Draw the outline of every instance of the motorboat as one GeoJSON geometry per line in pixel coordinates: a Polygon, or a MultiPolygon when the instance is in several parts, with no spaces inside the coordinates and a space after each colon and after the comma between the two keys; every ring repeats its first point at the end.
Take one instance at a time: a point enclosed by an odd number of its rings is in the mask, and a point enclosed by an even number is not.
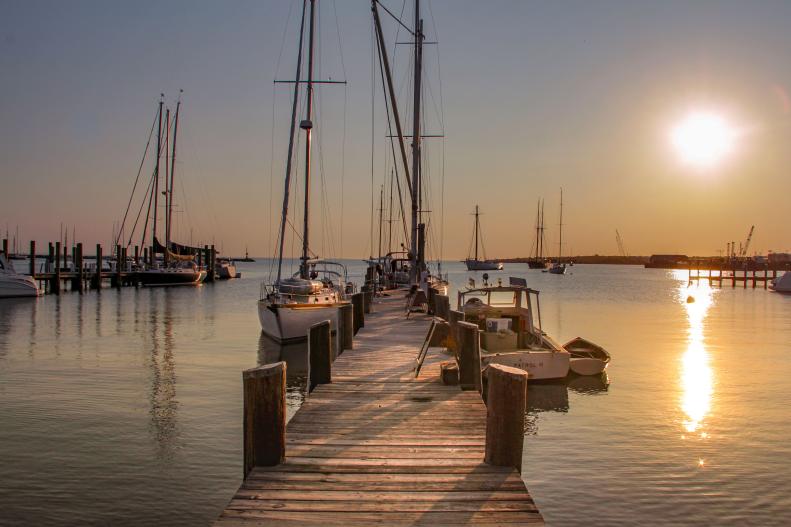
{"type": "Polygon", "coordinates": [[[477,324],[481,330],[480,349],[482,368],[492,363],[515,367],[527,371],[531,380],[558,379],[568,376],[571,354],[542,330],[539,297],[539,291],[527,287],[524,279],[511,278],[508,286],[502,285],[500,278],[496,284],[477,288],[473,287],[458,292],[458,309],[464,313],[466,322],[477,324]]]}
{"type": "Polygon", "coordinates": [[[579,375],[599,375],[603,373],[607,367],[611,359],[610,354],[602,347],[592,342],[580,337],[576,337],[568,342],[562,347],[571,354],[570,365],[571,371],[579,375]]]}
{"type": "Polygon", "coordinates": [[[561,275],[566,273],[566,266],[564,263],[556,262],[549,267],[548,272],[552,274],[557,274],[561,275]]]}
{"type": "Polygon", "coordinates": [[[0,298],[25,297],[34,297],[39,296],[41,292],[35,280],[29,276],[17,273],[10,262],[6,258],[4,254],[0,254],[0,298]]]}
{"type": "Polygon", "coordinates": [[[791,271],[787,271],[781,276],[772,280],[770,287],[774,291],[781,293],[791,293],[791,271]]]}
{"type": "Polygon", "coordinates": [[[327,320],[331,322],[331,332],[336,331],[338,326],[338,307],[349,303],[348,296],[354,293],[354,285],[347,280],[346,269],[341,263],[320,260],[309,262],[309,278],[305,279],[298,273],[293,276],[281,280],[270,286],[263,283],[261,297],[258,303],[258,314],[262,330],[267,336],[280,343],[290,343],[305,340],[310,327],[317,323],[327,320]]]}
{"type": "Polygon", "coordinates": [[[475,219],[474,224],[474,230],[473,234],[474,238],[474,254],[463,261],[469,271],[476,271],[503,270],[503,264],[504,263],[486,259],[484,254],[484,259],[479,259],[479,245],[483,248],[482,236],[480,232],[479,208],[476,204],[474,215],[475,219]]]}
{"type": "Polygon", "coordinates": [[[215,262],[215,277],[218,279],[228,279],[237,278],[239,274],[236,269],[234,261],[228,258],[217,258],[215,262]]]}

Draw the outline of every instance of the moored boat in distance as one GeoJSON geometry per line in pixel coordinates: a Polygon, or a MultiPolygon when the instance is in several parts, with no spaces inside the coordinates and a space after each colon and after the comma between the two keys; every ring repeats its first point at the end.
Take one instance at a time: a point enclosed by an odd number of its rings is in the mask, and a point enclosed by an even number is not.
{"type": "Polygon", "coordinates": [[[550,274],[561,275],[566,274],[566,264],[561,262],[562,250],[562,232],[563,222],[562,224],[563,216],[563,191],[561,187],[560,194],[560,204],[559,227],[559,249],[557,261],[551,264],[548,271],[550,274]]]}
{"type": "Polygon", "coordinates": [[[468,270],[472,271],[497,270],[503,270],[503,263],[491,260],[487,260],[485,257],[485,250],[483,247],[482,235],[480,233],[479,207],[476,204],[474,215],[475,215],[473,237],[474,235],[474,250],[473,257],[465,259],[464,262],[468,270]],[[479,244],[481,247],[484,258],[483,260],[479,259],[479,244]]]}
{"type": "Polygon", "coordinates": [[[787,271],[781,276],[772,280],[772,281],[769,287],[774,291],[780,293],[786,293],[791,294],[791,271],[787,271]]]}
{"type": "Polygon", "coordinates": [[[34,297],[39,296],[41,292],[35,280],[29,276],[17,273],[10,262],[6,259],[5,254],[0,253],[0,298],[27,297],[34,297]]]}
{"type": "Polygon", "coordinates": [[[599,375],[603,373],[609,364],[611,358],[609,353],[602,347],[590,341],[580,337],[577,337],[564,344],[563,348],[571,354],[570,367],[571,371],[579,375],[599,375]]]}
{"type": "Polygon", "coordinates": [[[538,300],[539,291],[526,287],[524,279],[511,278],[509,286],[497,285],[480,287],[459,291],[457,308],[465,314],[465,321],[477,324],[482,331],[480,343],[481,365],[498,364],[515,367],[527,371],[531,380],[559,379],[568,376],[571,354],[546,334],[541,327],[540,306],[538,300]],[[535,297],[535,308],[532,301],[535,297]]]}
{"type": "Polygon", "coordinates": [[[241,274],[237,270],[234,261],[228,258],[217,258],[215,261],[215,278],[220,279],[227,279],[240,278],[241,274]]]}

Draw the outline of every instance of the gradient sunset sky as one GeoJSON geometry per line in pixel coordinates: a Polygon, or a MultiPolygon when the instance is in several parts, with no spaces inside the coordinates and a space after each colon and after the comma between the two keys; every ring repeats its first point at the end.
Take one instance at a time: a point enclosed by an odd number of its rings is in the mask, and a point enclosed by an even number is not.
{"type": "MultiPolygon", "coordinates": [[[[564,188],[564,253],[616,255],[615,228],[619,230],[630,254],[662,253],[715,254],[730,240],[742,241],[754,223],[753,250],[791,250],[788,214],[791,191],[791,2],[668,1],[570,2],[423,0],[427,38],[440,44],[426,47],[426,73],[431,92],[428,132],[442,131],[437,111],[441,91],[445,139],[444,257],[464,258],[469,245],[474,205],[481,205],[488,256],[527,256],[531,248],[536,199],[545,197],[549,244],[555,253],[559,189],[564,188]],[[724,117],[738,134],[732,151],[712,167],[701,169],[685,163],[671,145],[670,132],[687,114],[704,110],[724,117]]],[[[227,254],[271,255],[281,200],[290,88],[271,81],[293,78],[299,1],[1,1],[0,6],[0,228],[21,229],[23,240],[56,241],[63,221],[84,243],[109,243],[113,225],[123,215],[161,92],[172,107],[183,88],[183,116],[179,138],[177,238],[221,245],[227,254]]],[[[315,192],[314,248],[323,256],[366,257],[371,251],[371,6],[366,0],[320,0],[320,77],[347,80],[349,85],[319,87],[322,169],[329,213],[315,192]],[[332,230],[322,225],[322,217],[331,218],[332,230]]],[[[377,191],[386,168],[381,88],[376,90],[374,178],[377,191]]],[[[431,144],[431,162],[440,167],[441,147],[431,144]]],[[[396,36],[392,20],[384,19],[390,44],[396,36]]],[[[392,11],[401,12],[402,0],[383,0],[392,11]]],[[[408,49],[395,56],[403,74],[408,49]]],[[[431,213],[438,222],[440,207],[436,199],[431,213]]],[[[404,91],[409,80],[402,75],[397,80],[404,91]]],[[[438,168],[431,183],[439,186],[438,168]]]]}

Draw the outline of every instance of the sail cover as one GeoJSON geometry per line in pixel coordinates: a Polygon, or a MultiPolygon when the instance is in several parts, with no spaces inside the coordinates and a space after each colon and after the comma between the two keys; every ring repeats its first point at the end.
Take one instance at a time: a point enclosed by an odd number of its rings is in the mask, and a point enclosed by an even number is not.
{"type": "Polygon", "coordinates": [[[154,238],[154,250],[155,254],[167,254],[170,259],[180,260],[184,261],[193,260],[197,254],[202,250],[198,247],[192,247],[180,244],[174,242],[170,242],[167,248],[159,242],[158,238],[154,238]]]}

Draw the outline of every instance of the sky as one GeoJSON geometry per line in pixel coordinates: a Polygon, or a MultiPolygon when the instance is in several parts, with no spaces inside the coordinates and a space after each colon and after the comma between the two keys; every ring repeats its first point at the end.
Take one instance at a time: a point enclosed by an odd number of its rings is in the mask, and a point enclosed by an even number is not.
{"type": "MultiPolygon", "coordinates": [[[[556,253],[560,189],[564,196],[563,254],[617,254],[615,230],[619,230],[629,254],[673,253],[715,255],[730,241],[743,241],[755,224],[751,251],[791,251],[791,230],[786,219],[791,191],[791,42],[789,2],[670,1],[574,2],[423,0],[425,31],[430,44],[426,46],[426,132],[445,136],[426,140],[434,255],[454,260],[467,256],[472,232],[472,209],[479,204],[487,257],[526,257],[531,251],[537,199],[544,197],[548,244],[556,253]],[[736,138],[731,151],[711,167],[690,166],[671,145],[671,132],[690,112],[713,112],[732,125],[736,138]]],[[[184,242],[214,243],[228,254],[272,255],[282,200],[290,105],[290,85],[272,82],[294,78],[300,1],[18,1],[0,0],[0,227],[44,243],[58,239],[62,223],[86,244],[109,243],[127,205],[161,92],[172,109],[183,88],[177,160],[175,239],[184,242]]],[[[375,81],[372,99],[372,37],[370,4],[363,0],[319,0],[317,77],[348,82],[318,87],[312,195],[311,246],[321,256],[360,258],[376,252],[378,227],[370,221],[380,187],[391,170],[381,85],[375,81]]],[[[408,100],[408,46],[399,46],[393,57],[399,95],[408,100]]],[[[383,14],[390,53],[396,37],[396,23],[383,14]]],[[[292,222],[298,228],[302,190],[295,186],[292,222]]],[[[403,0],[381,0],[392,12],[401,13],[403,0]]],[[[290,228],[286,252],[294,254],[299,243],[290,228]]],[[[294,176],[301,182],[303,157],[299,153],[294,176]]],[[[405,102],[402,117],[409,127],[409,104],[405,102]]],[[[147,163],[141,176],[146,183],[152,171],[147,163]]],[[[410,26],[411,1],[402,15],[410,26]]]]}

